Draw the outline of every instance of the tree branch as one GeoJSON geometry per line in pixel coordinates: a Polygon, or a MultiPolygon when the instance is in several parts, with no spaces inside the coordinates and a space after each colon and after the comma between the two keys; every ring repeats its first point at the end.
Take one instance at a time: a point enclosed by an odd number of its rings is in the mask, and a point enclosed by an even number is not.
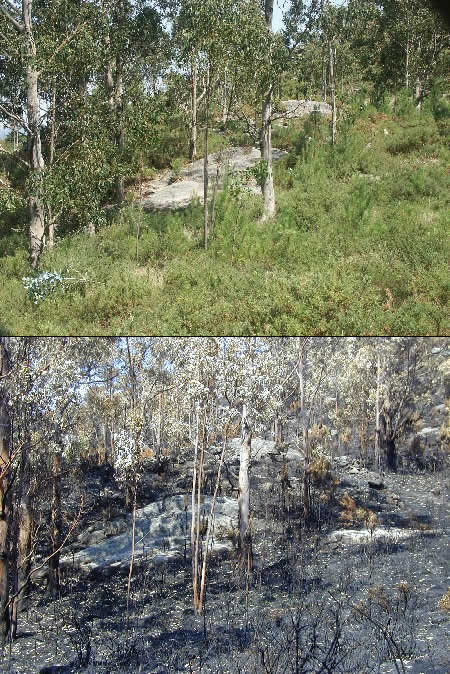
{"type": "Polygon", "coordinates": [[[17,122],[24,128],[25,128],[28,133],[32,132],[24,120],[20,117],[11,112],[6,108],[2,105],[0,103],[0,111],[4,113],[6,115],[11,119],[17,122]]]}
{"type": "MultiPolygon", "coordinates": [[[[25,28],[24,25],[19,22],[2,6],[0,6],[0,10],[4,15],[7,19],[14,27],[18,32],[23,33],[25,28]]],[[[7,2],[8,2],[9,6],[13,7],[9,1],[10,0],[3,0],[7,2]]]]}
{"type": "MultiPolygon", "coordinates": [[[[58,46],[53,53],[50,59],[46,64],[46,68],[51,64],[55,57],[73,38],[76,34],[78,30],[86,24],[86,22],[83,22],[76,27],[71,34],[68,35],[58,46]]],[[[39,76],[43,73],[40,70],[38,74],[39,76]]]]}
{"type": "Polygon", "coordinates": [[[58,548],[45,558],[41,564],[31,570],[26,579],[13,595],[10,596],[6,608],[10,606],[16,597],[19,596],[22,591],[28,584],[32,578],[33,575],[42,568],[56,555],[62,550],[73,531],[75,530],[79,523],[83,509],[84,503],[83,498],[80,504],[80,508],[77,514],[61,544],[58,548]]]}
{"type": "Polygon", "coordinates": [[[3,2],[4,2],[10,7],[11,11],[15,12],[20,15],[21,15],[21,10],[16,7],[11,1],[12,0],[3,0],[3,2]]]}
{"type": "MultiPolygon", "coordinates": [[[[7,150],[1,146],[0,147],[0,152],[6,154],[12,158],[15,159],[21,163],[28,168],[30,168],[30,166],[28,162],[20,157],[19,157],[14,153],[7,150]]],[[[2,183],[5,184],[7,183],[2,183]]]]}

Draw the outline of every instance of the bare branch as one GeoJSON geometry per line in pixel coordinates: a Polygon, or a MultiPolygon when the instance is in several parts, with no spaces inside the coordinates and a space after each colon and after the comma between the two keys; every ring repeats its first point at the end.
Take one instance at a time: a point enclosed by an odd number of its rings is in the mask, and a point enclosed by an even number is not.
{"type": "Polygon", "coordinates": [[[11,1],[12,0],[3,0],[9,7],[12,10],[10,11],[16,12],[20,17],[21,13],[21,10],[14,5],[11,1]]]}
{"type": "Polygon", "coordinates": [[[42,568],[56,555],[62,550],[72,533],[78,525],[83,511],[84,502],[82,498],[79,510],[60,546],[44,559],[42,563],[30,571],[26,579],[13,595],[11,595],[7,604],[6,609],[10,606],[16,597],[19,596],[22,591],[28,584],[32,578],[33,575],[42,568]]]}
{"type": "Polygon", "coordinates": [[[16,115],[10,111],[1,104],[0,105],[0,111],[7,115],[9,118],[17,122],[30,133],[31,131],[29,127],[23,119],[17,115],[16,115]]]}
{"type": "MultiPolygon", "coordinates": [[[[2,6],[0,6],[0,10],[4,15],[7,19],[14,27],[18,32],[23,33],[25,28],[23,24],[22,24],[18,21],[9,13],[7,9],[2,6]]],[[[8,2],[9,6],[13,7],[9,1],[10,0],[2,0],[8,2]]]]}

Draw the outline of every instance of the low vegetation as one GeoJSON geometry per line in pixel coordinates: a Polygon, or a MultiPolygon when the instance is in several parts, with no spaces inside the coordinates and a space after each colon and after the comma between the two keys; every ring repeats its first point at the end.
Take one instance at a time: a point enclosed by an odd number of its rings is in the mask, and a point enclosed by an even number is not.
{"type": "MultiPolygon", "coordinates": [[[[42,256],[39,274],[33,273],[28,261],[25,220],[12,229],[7,211],[1,216],[0,271],[3,281],[0,292],[4,312],[0,331],[5,334],[290,334],[445,334],[448,329],[448,239],[446,225],[448,206],[448,149],[444,146],[449,128],[449,113],[442,100],[438,107],[430,98],[420,112],[411,104],[380,104],[377,108],[355,103],[341,123],[336,146],[329,146],[329,123],[313,116],[288,128],[274,127],[274,146],[289,150],[289,154],[274,167],[279,209],[275,218],[262,225],[260,219],[262,205],[260,196],[243,194],[234,176],[217,198],[214,228],[207,252],[202,247],[202,206],[194,203],[184,211],[154,214],[144,213],[135,200],[140,189],[129,187],[129,204],[119,212],[110,211],[109,219],[92,238],[81,232],[67,235],[42,256]]],[[[242,132],[234,131],[227,136],[216,133],[209,149],[218,150],[221,143],[232,144],[242,132]]],[[[179,172],[183,161],[175,156],[171,165],[179,172]]],[[[16,219],[20,204],[13,204],[16,219]]]]}

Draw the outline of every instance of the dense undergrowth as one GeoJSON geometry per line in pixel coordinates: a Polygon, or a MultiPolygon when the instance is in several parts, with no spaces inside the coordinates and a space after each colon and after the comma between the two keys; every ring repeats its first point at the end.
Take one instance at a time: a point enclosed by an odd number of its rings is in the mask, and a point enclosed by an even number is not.
{"type": "MultiPolygon", "coordinates": [[[[44,253],[40,271],[57,272],[67,279],[35,304],[24,286],[23,277],[31,277],[25,237],[19,232],[4,229],[0,244],[2,322],[0,329],[4,334],[288,334],[445,334],[448,330],[448,239],[446,223],[448,216],[448,109],[430,101],[420,112],[400,99],[397,107],[383,106],[350,112],[341,124],[336,147],[329,146],[329,123],[312,118],[287,128],[275,127],[273,145],[290,151],[275,167],[278,213],[271,223],[260,224],[261,198],[254,195],[243,196],[232,179],[217,199],[215,223],[208,252],[202,248],[202,206],[194,204],[182,213],[146,214],[132,202],[91,237],[83,233],[65,235],[53,251],[44,253]]],[[[212,151],[221,145],[220,135],[214,134],[212,151]]]]}

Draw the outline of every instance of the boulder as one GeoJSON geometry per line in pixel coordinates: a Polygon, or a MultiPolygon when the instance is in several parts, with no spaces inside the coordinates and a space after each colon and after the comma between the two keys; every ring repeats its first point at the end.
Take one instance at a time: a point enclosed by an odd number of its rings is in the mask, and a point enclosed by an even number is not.
{"type": "Polygon", "coordinates": [[[370,480],[368,482],[368,486],[372,489],[380,490],[386,488],[383,482],[379,481],[375,482],[370,480]]]}
{"type": "MultiPolygon", "coordinates": [[[[203,159],[192,162],[185,168],[181,172],[178,180],[170,182],[174,179],[167,174],[163,180],[159,178],[145,183],[146,195],[139,202],[146,211],[172,210],[186,208],[195,197],[203,202],[203,159]]],[[[243,172],[261,160],[261,153],[259,149],[252,147],[231,147],[221,152],[210,154],[208,164],[208,174],[210,178],[210,189],[211,191],[219,168],[219,187],[223,186],[225,176],[230,172],[243,172]]],[[[274,161],[280,159],[288,153],[273,147],[272,156],[274,161]]],[[[256,191],[260,192],[258,187],[256,191]]]]}
{"type": "Polygon", "coordinates": [[[308,115],[313,112],[317,112],[324,115],[332,115],[332,109],[330,105],[324,102],[321,102],[309,100],[288,100],[280,102],[280,107],[285,113],[285,118],[300,118],[308,115]]]}
{"type": "Polygon", "coordinates": [[[377,541],[383,541],[396,543],[403,540],[420,535],[435,533],[431,531],[425,532],[419,530],[391,527],[379,526],[374,530],[372,534],[366,529],[358,530],[348,529],[344,530],[342,529],[331,532],[327,538],[328,542],[332,543],[353,544],[365,544],[377,541]]]}
{"type": "MultiPolygon", "coordinates": [[[[184,555],[185,542],[189,543],[191,517],[190,498],[183,495],[177,495],[150,504],[136,512],[135,558],[147,557],[157,564],[184,555]]],[[[86,573],[106,571],[107,574],[116,569],[126,568],[130,561],[132,545],[131,523],[129,520],[127,531],[91,545],[71,555],[61,558],[61,568],[68,566],[77,568],[86,573]]],[[[222,497],[217,499],[215,515],[215,527],[216,535],[213,541],[212,552],[217,554],[226,552],[233,548],[230,541],[217,541],[217,531],[220,526],[226,529],[234,528],[237,524],[237,500],[222,497]]],[[[206,522],[210,509],[211,497],[205,497],[201,510],[201,518],[206,522]]]]}
{"type": "Polygon", "coordinates": [[[428,437],[433,435],[440,436],[440,428],[436,427],[426,427],[421,430],[416,434],[423,437],[428,437]]]}

